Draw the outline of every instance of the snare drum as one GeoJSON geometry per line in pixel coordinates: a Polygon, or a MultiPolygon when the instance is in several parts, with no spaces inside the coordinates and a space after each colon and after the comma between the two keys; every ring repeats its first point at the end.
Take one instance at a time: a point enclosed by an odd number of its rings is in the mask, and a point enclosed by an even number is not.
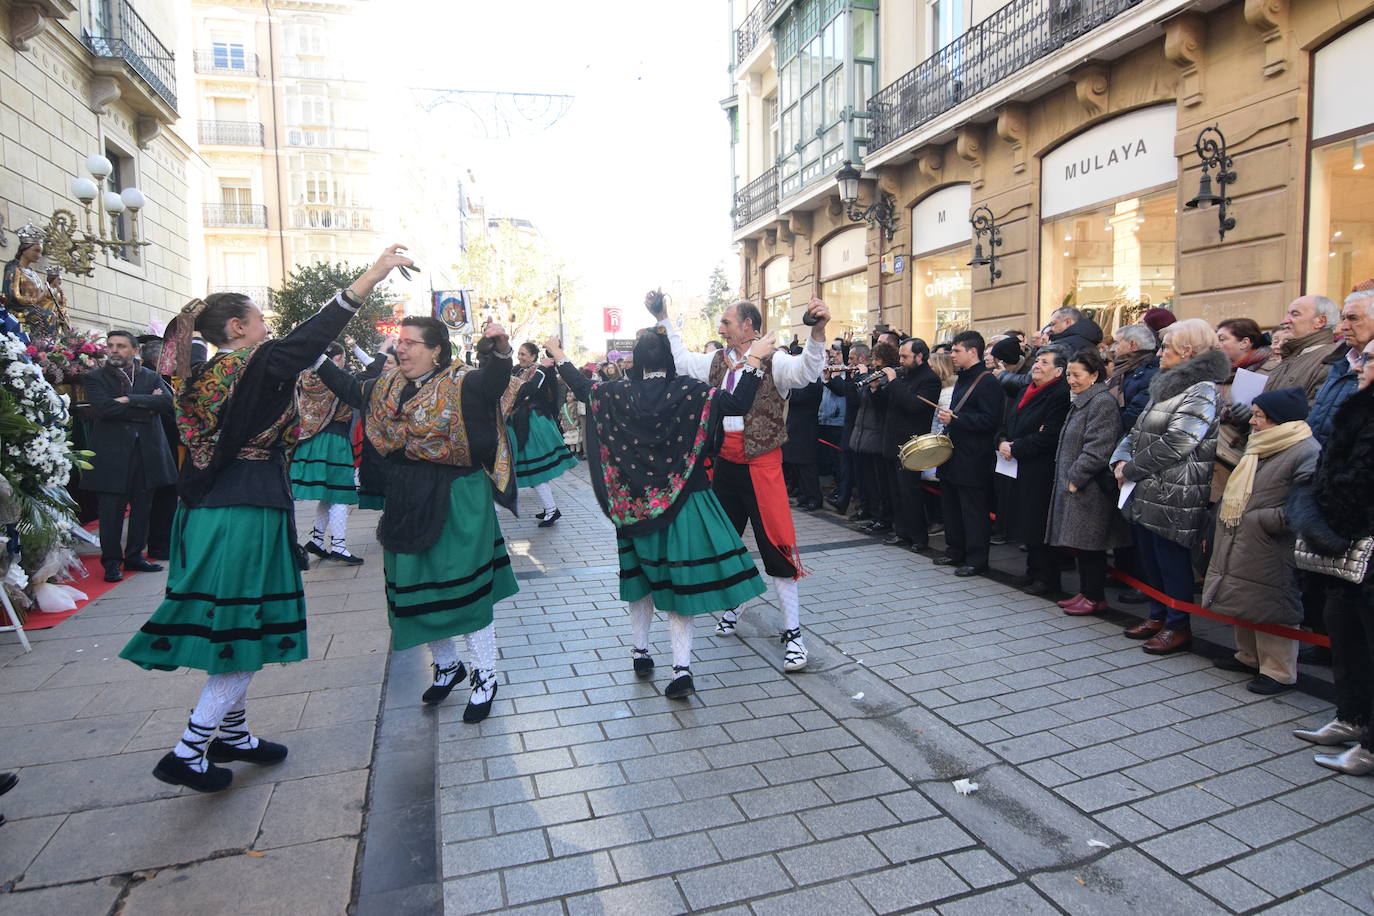
{"type": "Polygon", "coordinates": [[[898,457],[903,468],[912,471],[922,471],[936,467],[942,464],[952,456],[954,448],[951,439],[942,433],[929,433],[912,437],[900,447],[898,457]]]}

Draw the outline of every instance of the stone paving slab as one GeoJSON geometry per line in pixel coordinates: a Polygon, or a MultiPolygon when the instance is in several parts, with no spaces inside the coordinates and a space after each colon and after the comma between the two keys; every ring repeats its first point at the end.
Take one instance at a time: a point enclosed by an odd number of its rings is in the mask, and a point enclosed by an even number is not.
{"type": "MultiPolygon", "coordinates": [[[[1373,913],[1374,783],[1322,771],[1290,730],[1329,719],[1329,704],[1301,693],[1261,699],[1199,655],[1152,658],[1122,636],[1116,619],[1067,618],[1053,605],[989,578],[957,579],[925,557],[885,547],[823,516],[795,514],[808,575],[800,585],[812,664],[803,675],[782,674],[772,593],[746,606],[739,638],[717,638],[710,617],[695,620],[697,696],[682,704],[660,696],[667,674],[639,682],[628,668],[629,625],[617,596],[612,535],[577,475],[556,483],[564,518],[554,530],[501,516],[523,590],[496,612],[505,691],[491,720],[464,726],[455,707],[440,712],[438,756],[446,913],[484,913],[534,905],[537,912],[815,912],[1174,913],[1243,912],[1276,905],[1299,912],[1319,905],[1373,913]],[[949,783],[964,776],[981,784],[974,795],[959,796],[949,783]]],[[[652,632],[660,667],[669,659],[663,620],[652,632]]]]}

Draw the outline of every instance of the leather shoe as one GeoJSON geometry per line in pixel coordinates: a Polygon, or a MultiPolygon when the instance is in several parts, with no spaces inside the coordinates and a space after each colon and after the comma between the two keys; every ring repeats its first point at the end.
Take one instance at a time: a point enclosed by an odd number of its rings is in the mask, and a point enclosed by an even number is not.
{"type": "Polygon", "coordinates": [[[1045,595],[1050,593],[1059,591],[1058,588],[1039,580],[1035,580],[1020,588],[1024,593],[1035,596],[1045,595]]]}
{"type": "Polygon", "coordinates": [[[1279,694],[1292,689],[1294,685],[1282,683],[1264,674],[1258,674],[1247,686],[1248,691],[1259,695],[1270,696],[1279,694]]]}
{"type": "Polygon", "coordinates": [[[1254,675],[1259,675],[1259,668],[1245,664],[1233,655],[1214,660],[1213,665],[1217,669],[1254,675]]]}
{"type": "Polygon", "coordinates": [[[883,542],[884,546],[911,547],[911,541],[908,539],[899,535],[893,535],[884,540],[883,542]]]}
{"type": "Polygon", "coordinates": [[[1056,604],[1062,608],[1066,608],[1085,600],[1085,596],[1080,592],[1070,598],[1057,601],[1056,604]]]}
{"type": "Polygon", "coordinates": [[[1299,739],[1323,746],[1337,746],[1359,741],[1363,730],[1360,726],[1337,719],[1333,720],[1320,728],[1315,730],[1294,730],[1293,735],[1299,739]]]}
{"type": "Polygon", "coordinates": [[[124,577],[123,573],[118,563],[104,564],[105,573],[103,578],[105,582],[120,582],[124,577]]]}
{"type": "Polygon", "coordinates": [[[1138,590],[1133,588],[1122,591],[1117,600],[1120,604],[1135,605],[1147,603],[1150,599],[1138,590]]]}
{"type": "Polygon", "coordinates": [[[986,571],[986,567],[976,567],[969,565],[957,567],[954,574],[958,577],[964,578],[971,577],[978,575],[986,571]]]}
{"type": "Polygon", "coordinates": [[[1065,614],[1072,616],[1085,616],[1100,613],[1109,609],[1109,606],[1105,600],[1103,601],[1094,602],[1084,597],[1079,603],[1065,607],[1064,610],[1065,614]]]}
{"type": "Polygon", "coordinates": [[[123,564],[125,570],[144,572],[156,572],[163,571],[165,567],[159,564],[153,563],[142,557],[137,557],[130,559],[126,559],[123,564]]]}
{"type": "Polygon", "coordinates": [[[1130,639],[1145,640],[1150,639],[1163,630],[1163,621],[1148,619],[1139,624],[1125,629],[1122,634],[1130,639]]]}
{"type": "Polygon", "coordinates": [[[1318,765],[1349,775],[1367,775],[1374,771],[1374,752],[1362,746],[1356,745],[1339,754],[1321,754],[1315,755],[1314,760],[1318,765]]]}
{"type": "Polygon", "coordinates": [[[956,560],[947,556],[941,556],[933,559],[933,564],[937,566],[950,566],[959,565],[959,561],[956,560]]]}
{"type": "Polygon", "coordinates": [[[1323,646],[1309,645],[1301,649],[1298,656],[1299,662],[1303,664],[1331,667],[1332,661],[1331,648],[1323,646]]]}
{"type": "Polygon", "coordinates": [[[1191,633],[1187,631],[1181,631],[1166,629],[1161,629],[1158,634],[1146,641],[1142,646],[1143,650],[1149,654],[1162,655],[1187,650],[1191,642],[1191,633]]]}

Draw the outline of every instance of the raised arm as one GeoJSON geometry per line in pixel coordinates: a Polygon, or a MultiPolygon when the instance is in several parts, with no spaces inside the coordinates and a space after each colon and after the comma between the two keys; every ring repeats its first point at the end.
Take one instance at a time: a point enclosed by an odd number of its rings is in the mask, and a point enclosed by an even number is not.
{"type": "Polygon", "coordinates": [[[346,290],[341,291],[316,314],[299,325],[284,337],[267,345],[265,370],[269,377],[278,381],[293,381],[301,371],[312,367],[315,361],[340,334],[378,284],[385,280],[393,268],[414,266],[412,261],[402,253],[404,246],[394,245],[386,249],[374,264],[370,267],[346,290]]]}
{"type": "Polygon", "coordinates": [[[665,317],[658,324],[665,329],[670,344],[676,371],[680,374],[692,377],[707,382],[714,354],[705,354],[693,353],[687,349],[678,332],[669,319],[665,317]]]}
{"type": "Polygon", "coordinates": [[[585,403],[589,401],[594,383],[579,372],[568,360],[561,346],[561,341],[555,336],[551,336],[545,341],[544,345],[556,367],[558,374],[573,393],[576,399],[585,403]]]}
{"type": "Polygon", "coordinates": [[[499,402],[511,379],[514,353],[505,330],[502,326],[493,322],[487,325],[482,338],[476,346],[478,369],[471,370],[472,378],[468,383],[476,386],[481,399],[493,403],[499,402]]]}
{"type": "Polygon", "coordinates": [[[339,367],[331,360],[325,359],[316,370],[324,384],[344,403],[356,409],[362,409],[366,406],[363,391],[363,383],[368,378],[364,376],[357,377],[339,367]]]}

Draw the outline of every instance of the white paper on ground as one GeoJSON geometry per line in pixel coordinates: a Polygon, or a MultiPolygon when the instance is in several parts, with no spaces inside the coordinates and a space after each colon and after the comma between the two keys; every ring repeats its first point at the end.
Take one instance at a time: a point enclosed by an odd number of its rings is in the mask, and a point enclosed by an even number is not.
{"type": "Polygon", "coordinates": [[[966,779],[962,779],[955,780],[952,784],[957,793],[961,795],[969,795],[975,792],[979,789],[979,784],[966,779]]]}
{"type": "Polygon", "coordinates": [[[996,458],[996,465],[995,469],[996,473],[1013,478],[1018,477],[1018,463],[1016,459],[1006,459],[998,452],[996,458]]]}
{"type": "Polygon", "coordinates": [[[1254,398],[1263,392],[1267,380],[1266,376],[1248,369],[1241,368],[1237,370],[1231,389],[1231,400],[1233,404],[1250,404],[1254,398]]]}
{"type": "Polygon", "coordinates": [[[1129,499],[1136,485],[1136,481],[1126,481],[1120,489],[1118,504],[1119,509],[1124,508],[1124,506],[1129,499]]]}

